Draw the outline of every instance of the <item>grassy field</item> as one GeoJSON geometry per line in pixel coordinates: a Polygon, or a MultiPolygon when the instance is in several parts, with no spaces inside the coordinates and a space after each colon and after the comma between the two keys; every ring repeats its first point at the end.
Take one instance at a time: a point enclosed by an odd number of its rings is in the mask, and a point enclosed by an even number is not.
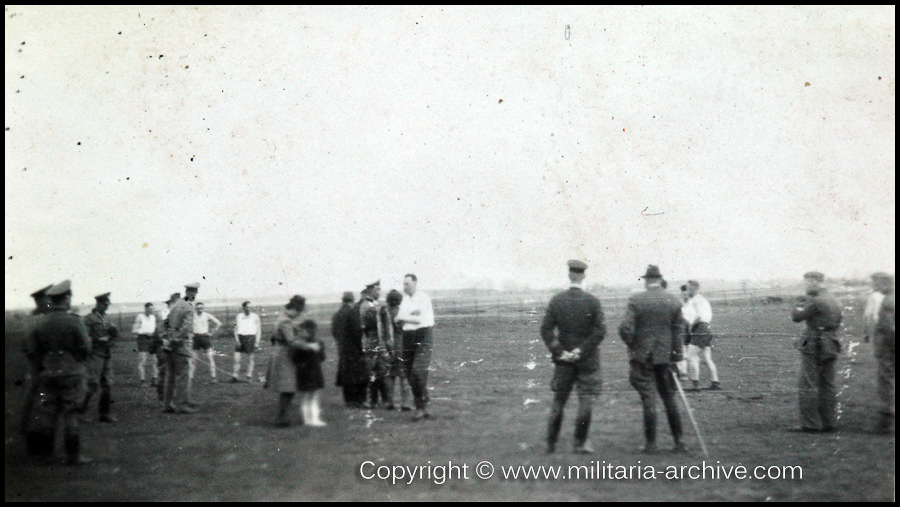
{"type": "MultiPolygon", "coordinates": [[[[603,392],[595,406],[590,442],[598,452],[589,457],[570,454],[575,399],[567,408],[559,453],[543,455],[543,438],[551,394],[548,385],[552,368],[537,330],[544,306],[523,300],[498,310],[439,308],[431,376],[433,419],[414,424],[408,413],[346,410],[333,383],[336,361],[333,348],[324,367],[328,385],[323,393],[325,428],[275,428],[276,395],[255,384],[207,384],[207,368],[200,364],[194,391],[201,412],[190,416],[163,414],[152,389],[137,385],[133,342],[123,342],[115,352],[114,412],[119,418],[117,425],[83,424],[83,450],[97,461],[84,467],[43,466],[28,460],[17,430],[24,367],[17,336],[6,336],[6,500],[144,501],[149,500],[263,501],[280,500],[733,500],[757,501],[894,500],[894,437],[869,434],[876,418],[875,365],[870,344],[849,345],[840,359],[840,430],[830,435],[795,434],[784,431],[797,423],[797,373],[800,361],[789,336],[801,329],[789,321],[790,304],[770,305],[737,301],[714,305],[716,339],[714,354],[725,391],[688,393],[709,449],[711,464],[755,466],[803,466],[800,480],[522,480],[503,480],[499,467],[522,465],[652,465],[699,465],[703,458],[682,406],[689,455],[642,455],[637,452],[643,441],[639,398],[627,382],[627,351],[615,331],[623,312],[622,301],[604,301],[610,333],[601,346],[603,392]],[[416,481],[408,485],[360,478],[360,464],[369,460],[381,465],[469,464],[469,480],[416,481]],[[493,479],[476,479],[472,468],[486,459],[498,470],[493,479]]],[[[861,340],[859,329],[862,301],[846,295],[844,346],[861,340]]],[[[225,335],[216,344],[220,366],[230,370],[232,346],[225,335]]],[[[660,443],[665,449],[672,442],[660,408],[660,443]]],[[[321,336],[330,337],[327,325],[321,336]]]]}

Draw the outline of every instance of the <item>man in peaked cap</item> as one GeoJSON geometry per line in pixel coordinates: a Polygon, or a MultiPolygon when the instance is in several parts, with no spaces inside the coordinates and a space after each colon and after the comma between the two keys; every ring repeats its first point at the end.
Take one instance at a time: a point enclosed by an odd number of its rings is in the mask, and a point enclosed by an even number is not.
{"type": "Polygon", "coordinates": [[[682,313],[682,305],[676,297],[662,289],[661,284],[663,278],[657,265],[649,265],[643,277],[646,290],[629,298],[626,312],[618,332],[629,349],[630,382],[640,395],[643,409],[644,430],[646,443],[642,451],[649,454],[657,452],[656,439],[657,418],[654,389],[663,401],[676,452],[685,452],[685,447],[682,441],[682,426],[674,395],[676,389],[672,375],[678,371],[673,365],[682,360],[683,340],[685,329],[682,313]]]}
{"type": "Polygon", "coordinates": [[[64,422],[64,444],[67,465],[79,465],[90,460],[80,455],[80,438],[78,428],[78,408],[84,398],[87,373],[86,362],[90,356],[91,344],[81,319],[68,311],[71,304],[72,293],[69,280],[49,288],[46,292],[51,301],[51,307],[46,315],[29,334],[27,345],[27,356],[34,365],[33,369],[40,372],[35,379],[35,391],[41,393],[32,414],[28,419],[26,429],[26,446],[30,455],[46,458],[53,458],[56,424],[60,416],[64,422]]]}
{"type": "MultiPolygon", "coordinates": [[[[54,285],[50,284],[29,295],[34,299],[36,307],[32,312],[27,321],[26,333],[30,333],[37,325],[41,321],[41,316],[47,314],[50,306],[49,297],[46,293],[54,285]]],[[[34,389],[34,380],[39,373],[34,363],[30,363],[31,368],[26,372],[24,382],[25,387],[24,391],[25,395],[22,411],[22,422],[20,428],[24,433],[27,420],[30,416],[34,403],[35,392],[34,389]]],[[[23,352],[27,352],[27,341],[23,345],[23,352]]]]}
{"type": "Polygon", "coordinates": [[[110,305],[110,293],[107,293],[95,296],[96,304],[91,313],[84,317],[84,324],[92,341],[92,354],[88,364],[89,372],[88,391],[81,408],[82,415],[87,412],[92,397],[99,389],[99,421],[105,423],[114,423],[117,419],[109,413],[112,404],[111,387],[114,382],[113,371],[111,365],[111,355],[112,341],[118,337],[118,330],[111,322],[106,313],[110,305]]]}
{"type": "Polygon", "coordinates": [[[192,356],[190,347],[193,335],[193,322],[194,310],[192,304],[198,292],[199,283],[185,284],[185,297],[174,303],[170,309],[167,319],[166,370],[166,376],[164,396],[164,412],[185,414],[194,413],[197,409],[191,398],[191,385],[189,377],[189,360],[192,356]]]}
{"type": "Polygon", "coordinates": [[[162,303],[166,306],[162,308],[157,316],[157,330],[156,339],[151,350],[157,357],[157,369],[158,379],[156,383],[158,399],[160,401],[164,401],[167,355],[167,350],[168,316],[172,308],[181,298],[181,294],[178,292],[171,294],[168,300],[162,303]]]}
{"type": "Polygon", "coordinates": [[[390,371],[390,356],[388,350],[393,345],[392,336],[392,326],[388,323],[389,318],[386,307],[379,300],[381,292],[380,280],[365,285],[359,305],[359,314],[362,333],[362,349],[365,357],[366,371],[368,378],[368,404],[374,408],[378,405],[379,399],[387,408],[393,405],[392,394],[387,385],[390,371]]]}
{"type": "Polygon", "coordinates": [[[605,337],[606,330],[602,308],[598,299],[581,288],[588,265],[578,260],[570,260],[568,264],[570,285],[568,289],[555,295],[550,301],[540,329],[541,336],[552,355],[554,370],[551,385],[554,396],[548,423],[547,440],[547,453],[554,452],[561,427],[564,407],[573,388],[577,390],[579,405],[575,423],[574,452],[585,454],[594,453],[587,443],[593,401],[600,393],[601,383],[598,347],[605,337]]]}
{"type": "Polygon", "coordinates": [[[35,300],[36,309],[32,311],[32,315],[39,315],[48,313],[50,304],[49,297],[46,292],[53,287],[53,283],[29,295],[35,300]]]}
{"type": "Polygon", "coordinates": [[[827,291],[824,285],[824,275],[819,272],[809,272],[804,275],[806,295],[797,299],[791,317],[794,322],[805,322],[806,326],[801,336],[794,344],[801,353],[801,363],[799,395],[800,425],[795,431],[808,432],[831,432],[836,430],[837,412],[837,392],[835,380],[837,357],[841,349],[839,338],[840,325],[842,320],[842,307],[839,301],[827,291]]]}

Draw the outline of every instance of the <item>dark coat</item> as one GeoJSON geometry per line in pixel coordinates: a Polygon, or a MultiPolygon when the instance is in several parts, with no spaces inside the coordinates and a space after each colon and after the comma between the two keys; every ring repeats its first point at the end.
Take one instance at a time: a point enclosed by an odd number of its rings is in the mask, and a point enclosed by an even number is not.
{"type": "Polygon", "coordinates": [[[540,329],[542,338],[553,357],[554,363],[563,351],[571,351],[577,348],[581,348],[581,358],[576,364],[584,370],[593,370],[599,367],[598,345],[604,339],[606,332],[603,313],[599,300],[581,289],[573,287],[554,296],[549,304],[540,329]],[[558,329],[558,334],[554,335],[554,328],[558,329]]]}
{"type": "Polygon", "coordinates": [[[798,299],[791,316],[794,322],[806,322],[806,326],[800,338],[795,345],[802,353],[816,356],[820,359],[828,359],[836,357],[841,349],[839,334],[840,324],[842,320],[842,306],[838,300],[824,289],[814,294],[809,294],[798,299]]]}
{"type": "Polygon", "coordinates": [[[681,304],[677,298],[660,288],[655,287],[629,297],[626,314],[619,328],[619,334],[628,347],[630,360],[650,365],[661,365],[679,361],[682,357],[683,338],[685,330],[681,304]]]}
{"type": "Polygon", "coordinates": [[[336,385],[341,386],[350,386],[367,384],[369,379],[362,347],[362,331],[360,321],[359,305],[352,305],[346,302],[334,315],[332,319],[332,333],[338,347],[339,355],[336,385]]]}

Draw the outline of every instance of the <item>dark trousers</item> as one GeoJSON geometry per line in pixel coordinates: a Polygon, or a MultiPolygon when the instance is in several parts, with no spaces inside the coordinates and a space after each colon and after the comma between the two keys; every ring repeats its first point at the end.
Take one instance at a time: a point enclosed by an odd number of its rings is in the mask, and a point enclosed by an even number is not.
{"type": "MultiPolygon", "coordinates": [[[[574,444],[576,448],[584,445],[586,441],[590,427],[592,412],[592,404],[597,395],[591,394],[578,393],[578,412],[575,422],[574,444]]],[[[564,407],[571,391],[558,391],[554,393],[554,397],[549,418],[547,440],[549,445],[555,445],[559,435],[563,418],[564,407]]]]}
{"type": "Polygon", "coordinates": [[[346,405],[351,406],[362,406],[366,400],[367,384],[357,384],[355,385],[346,385],[342,386],[344,400],[346,405]]]}
{"type": "Polygon", "coordinates": [[[430,365],[432,353],[432,327],[428,327],[410,331],[404,331],[403,335],[405,347],[403,353],[403,364],[414,397],[416,409],[424,410],[427,406],[429,399],[427,388],[428,369],[430,365]]]}
{"type": "Polygon", "coordinates": [[[801,369],[799,383],[799,402],[801,426],[812,429],[834,429],[836,425],[837,411],[836,358],[820,359],[814,354],[801,353],[801,369]]]}
{"type": "Polygon", "coordinates": [[[682,433],[682,428],[674,394],[676,389],[669,364],[653,365],[631,360],[629,381],[638,392],[642,401],[645,438],[648,444],[656,443],[656,434],[657,420],[654,390],[658,393],[663,402],[671,431],[676,444],[681,443],[682,433]]]}

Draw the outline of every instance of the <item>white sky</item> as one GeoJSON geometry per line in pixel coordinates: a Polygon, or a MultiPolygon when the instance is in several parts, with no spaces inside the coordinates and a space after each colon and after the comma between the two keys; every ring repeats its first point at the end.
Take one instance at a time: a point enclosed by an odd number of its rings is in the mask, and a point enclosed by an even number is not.
{"type": "Polygon", "coordinates": [[[513,281],[538,288],[565,285],[565,260],[578,257],[590,263],[588,282],[635,283],[648,263],[656,263],[669,280],[798,278],[812,268],[836,277],[895,270],[895,7],[564,8],[156,7],[7,7],[5,11],[5,307],[30,305],[29,292],[70,277],[79,302],[111,290],[114,301],[161,300],[187,282],[201,281],[201,297],[309,294],[358,289],[379,277],[396,286],[405,272],[416,272],[424,290],[513,281]]]}

